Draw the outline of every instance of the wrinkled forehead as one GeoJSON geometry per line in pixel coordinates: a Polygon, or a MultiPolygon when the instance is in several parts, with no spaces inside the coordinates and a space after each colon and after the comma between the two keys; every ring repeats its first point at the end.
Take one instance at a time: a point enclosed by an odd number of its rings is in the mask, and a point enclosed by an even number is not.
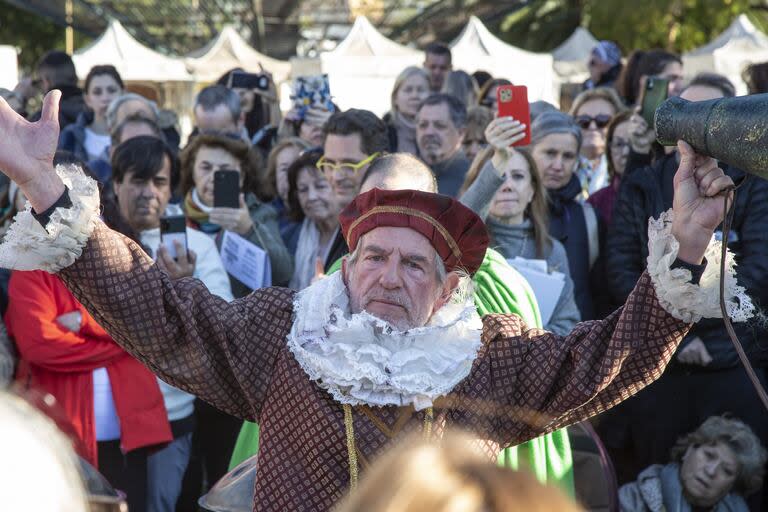
{"type": "Polygon", "coordinates": [[[436,250],[425,236],[413,229],[405,227],[380,226],[373,229],[363,234],[358,242],[358,250],[364,252],[374,250],[389,253],[395,252],[401,255],[418,256],[430,261],[434,260],[436,254],[436,250]]]}

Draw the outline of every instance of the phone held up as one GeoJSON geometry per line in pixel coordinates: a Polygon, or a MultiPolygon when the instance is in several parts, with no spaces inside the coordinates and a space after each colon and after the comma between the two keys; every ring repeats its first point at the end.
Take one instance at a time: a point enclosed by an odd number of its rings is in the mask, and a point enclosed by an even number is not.
{"type": "Polygon", "coordinates": [[[260,73],[249,73],[241,71],[234,71],[229,75],[228,88],[256,89],[262,91],[268,91],[270,85],[269,78],[266,74],[260,73]]]}
{"type": "Polygon", "coordinates": [[[214,207],[231,208],[240,208],[239,198],[240,194],[240,172],[233,170],[219,170],[214,172],[214,207]]]}
{"type": "Polygon", "coordinates": [[[667,99],[668,95],[669,80],[653,76],[646,78],[640,103],[641,107],[641,115],[650,128],[654,126],[654,118],[657,108],[667,99]]]}
{"type": "Polygon", "coordinates": [[[177,241],[181,243],[185,250],[188,250],[186,230],[186,218],[182,215],[176,216],[168,216],[160,218],[161,245],[165,246],[169,254],[174,260],[178,260],[178,256],[175,243],[177,241]]]}
{"type": "Polygon", "coordinates": [[[513,146],[524,146],[529,145],[531,141],[530,114],[530,108],[527,95],[527,86],[502,85],[497,88],[497,99],[498,117],[512,117],[517,121],[526,125],[525,132],[525,137],[521,140],[513,144],[513,146]]]}

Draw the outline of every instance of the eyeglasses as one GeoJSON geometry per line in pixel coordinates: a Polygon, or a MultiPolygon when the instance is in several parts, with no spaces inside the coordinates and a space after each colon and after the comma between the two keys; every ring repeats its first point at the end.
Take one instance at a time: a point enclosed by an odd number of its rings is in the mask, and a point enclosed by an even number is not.
{"type": "Polygon", "coordinates": [[[377,152],[356,163],[343,162],[338,164],[326,160],[325,156],[321,157],[315,166],[321,171],[334,173],[341,172],[345,174],[355,174],[363,167],[370,163],[381,154],[377,152]]]}
{"type": "Polygon", "coordinates": [[[594,117],[586,115],[580,115],[575,117],[574,120],[581,128],[585,130],[589,128],[592,122],[594,122],[597,128],[600,129],[604,128],[611,122],[612,116],[604,114],[600,114],[594,117]]]}

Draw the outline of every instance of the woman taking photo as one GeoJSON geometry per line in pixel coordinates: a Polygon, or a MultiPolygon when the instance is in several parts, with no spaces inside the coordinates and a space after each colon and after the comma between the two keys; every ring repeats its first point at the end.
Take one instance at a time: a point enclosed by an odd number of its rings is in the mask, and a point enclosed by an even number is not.
{"type": "Polygon", "coordinates": [[[321,154],[318,150],[303,153],[288,169],[289,191],[289,214],[294,221],[302,222],[295,256],[295,270],[289,286],[297,291],[309,286],[322,268],[330,250],[339,228],[338,211],[332,189],[324,174],[316,166],[321,154]]]}
{"type": "MultiPolygon", "coordinates": [[[[184,196],[183,209],[190,225],[214,238],[220,250],[223,239],[223,231],[229,231],[235,233],[267,252],[271,265],[273,285],[287,285],[292,273],[292,264],[290,256],[280,236],[277,221],[277,215],[274,209],[264,202],[265,196],[260,175],[260,160],[257,153],[245,142],[218,135],[205,134],[195,137],[181,154],[181,172],[180,189],[184,196]],[[240,178],[240,189],[239,208],[214,207],[214,173],[220,170],[238,171],[240,178]]],[[[253,290],[230,275],[233,295],[237,298],[245,296],[253,290]]]]}
{"type": "Polygon", "coordinates": [[[121,78],[115,67],[111,65],[99,65],[92,68],[85,79],[84,100],[88,110],[80,114],[76,122],[63,130],[59,139],[59,149],[70,152],[77,158],[86,162],[102,157],[110,144],[110,135],[106,117],[107,109],[112,101],[123,93],[124,86],[121,78]]]}
{"type": "Polygon", "coordinates": [[[415,122],[419,107],[426,97],[430,94],[428,74],[421,67],[411,66],[403,70],[397,78],[391,96],[391,110],[383,118],[389,130],[390,148],[392,152],[405,152],[418,155],[416,140],[416,127],[415,122]]]}
{"type": "MultiPolygon", "coordinates": [[[[492,120],[485,133],[490,146],[480,152],[469,170],[465,183],[466,192],[461,199],[465,205],[487,205],[479,214],[484,217],[494,247],[507,259],[545,260],[548,272],[559,272],[564,274],[565,282],[550,318],[543,327],[558,334],[567,334],[579,320],[579,313],[574,300],[573,283],[570,277],[567,257],[563,245],[548,235],[547,195],[532,156],[524,149],[511,149],[510,145],[521,138],[524,127],[508,116],[492,120]]],[[[534,292],[543,292],[534,288],[534,292]]]]}

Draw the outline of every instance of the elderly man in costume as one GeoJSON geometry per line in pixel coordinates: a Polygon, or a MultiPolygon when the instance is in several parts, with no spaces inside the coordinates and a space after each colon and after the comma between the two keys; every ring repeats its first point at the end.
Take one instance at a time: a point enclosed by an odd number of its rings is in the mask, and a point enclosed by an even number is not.
{"type": "MultiPolygon", "coordinates": [[[[258,421],[262,430],[254,505],[257,510],[328,510],[380,450],[405,432],[421,432],[425,437],[440,438],[447,428],[471,431],[492,461],[501,449],[589,417],[617,404],[659,376],[692,321],[717,314],[714,265],[703,265],[705,253],[716,261],[707,248],[723,213],[722,197],[714,197],[733,185],[712,160],[698,156],[682,142],[673,213],[651,222],[649,264],[624,306],[603,320],[581,323],[566,337],[527,327],[517,315],[489,315],[480,320],[464,287],[482,260],[488,241],[484,225],[472,211],[448,197],[413,191],[371,191],[357,197],[341,214],[342,229],[352,252],[342,270],[299,293],[271,287],[230,303],[210,294],[199,281],[189,278],[172,281],[136,244],[107,228],[98,218],[96,185],[76,169],[51,167],[57,134],[57,91],[45,98],[42,121],[30,125],[0,99],[0,168],[22,188],[32,206],[18,216],[0,249],[0,266],[55,271],[117,343],[121,344],[163,379],[239,417],[258,421]]],[[[752,307],[729,277],[727,295],[733,316],[744,318],[752,307]]]]}

